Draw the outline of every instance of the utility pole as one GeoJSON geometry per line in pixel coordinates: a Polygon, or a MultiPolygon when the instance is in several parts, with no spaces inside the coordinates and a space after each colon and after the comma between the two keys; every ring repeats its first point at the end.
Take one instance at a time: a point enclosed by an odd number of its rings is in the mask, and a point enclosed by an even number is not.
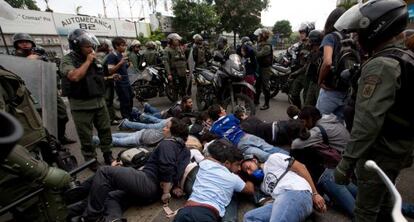
{"type": "Polygon", "coordinates": [[[119,9],[118,0],[115,0],[117,9],[118,19],[120,19],[120,13],[119,9]]]}
{"type": "Polygon", "coordinates": [[[103,4],[104,14],[104,18],[108,18],[107,17],[106,5],[105,0],[102,0],[103,4]]]}
{"type": "Polygon", "coordinates": [[[129,4],[131,17],[131,21],[135,21],[133,20],[133,16],[132,7],[131,0],[128,0],[129,4]]]}

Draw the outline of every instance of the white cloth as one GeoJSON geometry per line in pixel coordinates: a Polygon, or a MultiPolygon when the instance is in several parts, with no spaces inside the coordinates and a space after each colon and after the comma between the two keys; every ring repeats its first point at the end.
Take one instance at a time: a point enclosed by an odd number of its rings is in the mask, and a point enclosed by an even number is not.
{"type": "Polygon", "coordinates": [[[191,161],[194,157],[195,162],[200,163],[203,159],[204,161],[204,157],[199,150],[195,149],[190,149],[190,159],[191,161]]]}
{"type": "Polygon", "coordinates": [[[264,164],[263,170],[264,172],[264,179],[261,185],[261,190],[265,193],[270,195],[274,198],[285,190],[309,190],[312,194],[312,190],[309,184],[305,179],[294,172],[289,170],[283,178],[278,182],[276,188],[275,185],[280,176],[286,171],[289,163],[290,156],[280,153],[276,153],[269,156],[268,160],[264,164]]]}
{"type": "Polygon", "coordinates": [[[225,213],[225,208],[230,202],[232,198],[234,192],[239,192],[243,190],[245,186],[245,182],[241,178],[235,174],[230,172],[226,167],[216,162],[207,159],[200,162],[199,167],[200,167],[195,180],[193,187],[193,191],[189,199],[196,202],[206,204],[212,206],[219,211],[220,216],[223,217],[225,213]]]}

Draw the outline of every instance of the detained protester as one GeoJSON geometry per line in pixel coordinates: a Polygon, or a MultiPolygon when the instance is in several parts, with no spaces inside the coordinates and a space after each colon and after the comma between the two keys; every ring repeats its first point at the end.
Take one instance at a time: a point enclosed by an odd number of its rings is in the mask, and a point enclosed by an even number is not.
{"type": "Polygon", "coordinates": [[[191,114],[193,110],[193,102],[191,98],[191,96],[183,96],[181,100],[173,105],[169,109],[161,111],[147,103],[144,104],[144,113],[147,113],[152,115],[158,118],[163,119],[171,117],[182,118],[187,114],[191,114]]]}
{"type": "Polygon", "coordinates": [[[242,171],[251,177],[255,181],[260,182],[260,188],[264,193],[273,197],[273,203],[268,203],[261,207],[247,212],[244,216],[244,222],[257,222],[297,221],[304,221],[313,211],[312,205],[318,212],[326,212],[326,207],[325,202],[322,196],[318,193],[310,175],[305,166],[301,163],[288,155],[281,153],[271,154],[264,164],[259,164],[258,160],[252,155],[245,155],[245,159],[241,165],[242,171]]]}
{"type": "MultiPolygon", "coordinates": [[[[112,145],[118,147],[136,147],[141,145],[146,146],[151,146],[158,143],[160,141],[164,138],[162,131],[159,129],[152,129],[148,128],[150,129],[144,129],[129,133],[113,133],[112,136],[112,145]]],[[[99,137],[95,136],[93,136],[92,140],[94,145],[99,145],[100,141],[99,142],[99,137]]]]}
{"type": "Polygon", "coordinates": [[[108,166],[99,168],[94,177],[88,199],[88,204],[83,217],[84,221],[95,221],[100,218],[105,217],[105,219],[111,221],[122,217],[122,210],[131,204],[136,203],[140,201],[149,202],[155,201],[160,198],[163,203],[168,203],[171,197],[171,192],[176,193],[184,193],[178,186],[179,182],[190,159],[190,151],[185,148],[185,141],[188,135],[188,129],[184,123],[174,117],[164,128],[163,132],[165,139],[161,141],[144,166],[143,170],[137,170],[131,167],[108,166]]]}
{"type": "Polygon", "coordinates": [[[288,152],[278,147],[270,145],[266,141],[261,138],[247,133],[243,131],[240,127],[240,120],[238,119],[232,114],[227,115],[226,111],[219,105],[215,104],[210,107],[208,111],[210,118],[214,121],[210,131],[220,137],[225,137],[244,154],[253,154],[258,157],[259,160],[263,162],[266,161],[270,154],[275,153],[288,153],[288,152]]]}
{"type": "Polygon", "coordinates": [[[208,147],[210,156],[200,162],[198,172],[193,187],[192,193],[185,205],[185,207],[179,210],[174,220],[176,222],[188,222],[192,221],[196,222],[201,221],[221,221],[221,217],[225,216],[225,208],[230,202],[234,192],[240,192],[248,194],[252,194],[254,191],[253,183],[249,182],[245,183],[240,177],[235,174],[240,171],[240,162],[243,158],[242,154],[235,148],[234,148],[218,140],[211,143],[208,147]]]}

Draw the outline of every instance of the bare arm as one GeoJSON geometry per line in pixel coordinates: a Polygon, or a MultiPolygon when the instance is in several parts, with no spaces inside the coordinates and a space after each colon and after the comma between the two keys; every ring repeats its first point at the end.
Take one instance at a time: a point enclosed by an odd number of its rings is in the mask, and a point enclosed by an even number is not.
{"type": "Polygon", "coordinates": [[[313,195],[312,194],[312,199],[315,207],[318,211],[322,212],[326,211],[326,206],[324,200],[318,193],[312,179],[310,174],[307,169],[306,166],[298,161],[294,161],[294,162],[291,167],[291,170],[298,174],[298,175],[302,177],[308,182],[311,187],[313,195]]]}
{"type": "Polygon", "coordinates": [[[78,68],[72,70],[68,72],[67,77],[70,81],[77,82],[84,78],[84,77],[87,73],[87,71],[89,67],[92,63],[93,61],[96,57],[95,52],[91,52],[93,53],[88,54],[86,61],[78,68]]]}
{"type": "Polygon", "coordinates": [[[332,65],[333,47],[331,46],[324,46],[323,51],[324,49],[323,56],[323,60],[320,71],[319,72],[318,85],[324,84],[323,83],[327,76],[330,70],[332,65]]]}
{"type": "Polygon", "coordinates": [[[241,192],[241,193],[250,194],[248,195],[253,195],[255,190],[254,189],[254,184],[252,182],[248,181],[246,181],[246,185],[245,186],[241,192]]]}
{"type": "Polygon", "coordinates": [[[115,74],[122,65],[126,62],[125,58],[122,58],[119,63],[114,66],[108,66],[108,70],[110,75],[115,74]]]}

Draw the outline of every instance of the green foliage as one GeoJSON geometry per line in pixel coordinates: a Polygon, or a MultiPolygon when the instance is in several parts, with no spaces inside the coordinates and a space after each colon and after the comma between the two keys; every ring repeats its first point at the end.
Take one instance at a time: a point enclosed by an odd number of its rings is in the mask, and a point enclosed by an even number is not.
{"type": "Polygon", "coordinates": [[[349,9],[350,8],[354,5],[358,3],[358,0],[339,0],[337,4],[337,7],[342,7],[346,9],[349,9]]]}
{"type": "Polygon", "coordinates": [[[142,35],[140,35],[136,38],[142,43],[140,44],[144,44],[149,41],[154,41],[158,40],[160,41],[165,39],[166,37],[164,33],[159,30],[161,29],[156,29],[158,30],[153,31],[149,37],[145,37],[142,35]]]}
{"type": "Polygon", "coordinates": [[[281,21],[277,21],[274,25],[272,30],[274,34],[275,33],[279,33],[281,38],[285,38],[289,37],[292,33],[292,28],[290,22],[287,20],[279,20],[281,21]]]}
{"type": "Polygon", "coordinates": [[[268,0],[215,0],[216,10],[220,18],[219,30],[224,30],[228,32],[232,32],[240,34],[242,36],[247,35],[253,32],[257,28],[261,27],[261,12],[268,7],[268,0]]]}
{"type": "Polygon", "coordinates": [[[288,41],[286,41],[290,44],[293,44],[299,41],[300,37],[299,39],[299,33],[297,32],[293,32],[293,34],[292,32],[288,38],[288,41]]]}
{"type": "Polygon", "coordinates": [[[16,8],[24,8],[24,4],[27,8],[27,9],[40,11],[40,10],[36,4],[36,1],[32,0],[4,0],[13,7],[16,8]]]}
{"type": "Polygon", "coordinates": [[[207,2],[201,1],[177,0],[173,0],[173,9],[175,17],[173,19],[173,26],[176,32],[182,34],[184,38],[189,37],[194,34],[199,33],[209,33],[213,31],[218,24],[219,20],[217,14],[212,5],[207,2]]]}

